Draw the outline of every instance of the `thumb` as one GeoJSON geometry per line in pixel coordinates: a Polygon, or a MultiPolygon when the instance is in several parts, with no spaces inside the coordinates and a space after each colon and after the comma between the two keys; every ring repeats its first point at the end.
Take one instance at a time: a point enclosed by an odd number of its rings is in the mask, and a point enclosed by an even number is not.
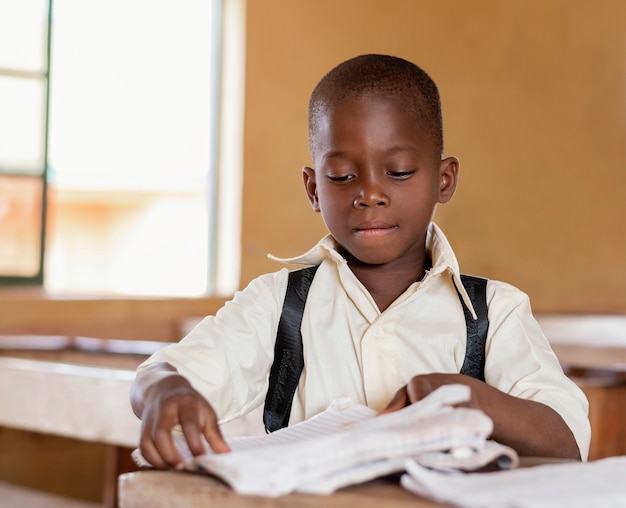
{"type": "Polygon", "coordinates": [[[398,390],[394,396],[385,409],[380,412],[379,415],[388,413],[396,411],[405,407],[410,403],[407,392],[406,386],[404,386],[398,390]]]}

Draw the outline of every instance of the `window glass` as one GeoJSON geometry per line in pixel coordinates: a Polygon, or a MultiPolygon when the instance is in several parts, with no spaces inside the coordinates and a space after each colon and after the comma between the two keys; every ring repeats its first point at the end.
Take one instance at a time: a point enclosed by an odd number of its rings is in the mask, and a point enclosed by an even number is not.
{"type": "Polygon", "coordinates": [[[48,0],[0,0],[0,68],[43,73],[46,68],[46,51],[48,0]]]}
{"type": "Polygon", "coordinates": [[[42,179],[33,177],[13,177],[0,174],[0,240],[0,273],[6,276],[35,277],[38,273],[39,269],[41,242],[41,224],[42,212],[41,207],[42,179]]]}
{"type": "Polygon", "coordinates": [[[38,174],[42,174],[44,169],[45,102],[46,84],[44,80],[0,75],[0,166],[4,172],[38,174]]]}
{"type": "Polygon", "coordinates": [[[50,291],[185,296],[203,295],[208,291],[209,267],[211,263],[211,217],[214,208],[213,181],[216,64],[213,2],[206,0],[163,1],[143,0],[55,0],[52,39],[49,149],[49,230],[46,259],[45,284],[50,291]]]}
{"type": "Polygon", "coordinates": [[[54,7],[51,74],[49,163],[51,182],[61,188],[188,191],[197,192],[205,184],[211,166],[213,77],[216,69],[212,62],[212,2],[204,0],[164,1],[144,0],[55,0],[54,7]]]}

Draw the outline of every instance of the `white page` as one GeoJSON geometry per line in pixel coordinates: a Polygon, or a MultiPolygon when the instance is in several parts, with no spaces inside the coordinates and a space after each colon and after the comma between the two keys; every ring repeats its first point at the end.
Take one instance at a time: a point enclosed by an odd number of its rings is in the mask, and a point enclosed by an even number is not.
{"type": "Polygon", "coordinates": [[[204,470],[221,478],[239,493],[276,496],[295,491],[329,493],[343,486],[361,482],[404,469],[405,459],[412,457],[419,461],[421,456],[430,467],[475,469],[499,457],[506,457],[505,467],[514,467],[518,457],[512,449],[487,441],[493,427],[492,421],[481,411],[463,407],[453,407],[468,400],[470,395],[469,387],[461,385],[448,385],[438,389],[422,400],[393,413],[377,416],[374,411],[347,398],[340,398],[334,401],[326,411],[306,421],[264,436],[232,438],[226,439],[233,452],[224,454],[209,453],[192,459],[181,433],[175,437],[177,445],[188,460],[186,468],[192,470],[204,470]]]}
{"type": "Polygon", "coordinates": [[[517,455],[510,449],[494,443],[487,445],[493,424],[483,412],[472,409],[451,407],[469,399],[469,387],[458,385],[450,385],[441,388],[421,401],[396,412],[378,416],[370,409],[344,398],[336,400],[326,411],[309,420],[265,436],[246,438],[234,438],[227,440],[234,451],[230,454],[209,454],[195,459],[193,463],[222,478],[240,493],[268,495],[273,496],[295,491],[329,493],[340,487],[360,482],[403,469],[406,457],[419,457],[422,453],[430,464],[448,468],[460,465],[467,467],[480,467],[498,456],[508,456],[508,466],[516,465],[517,455]],[[463,453],[446,453],[450,449],[463,453]]]}
{"type": "Polygon", "coordinates": [[[410,460],[406,464],[407,473],[402,478],[402,485],[409,490],[421,496],[467,508],[613,508],[626,507],[626,456],[603,459],[586,463],[576,462],[557,464],[549,464],[513,470],[488,473],[450,474],[429,470],[410,460]]]}

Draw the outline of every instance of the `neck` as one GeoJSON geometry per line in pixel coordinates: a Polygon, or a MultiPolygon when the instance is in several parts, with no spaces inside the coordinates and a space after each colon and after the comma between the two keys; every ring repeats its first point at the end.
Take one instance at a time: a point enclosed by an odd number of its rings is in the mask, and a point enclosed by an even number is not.
{"type": "Polygon", "coordinates": [[[381,312],[391,305],[409,286],[415,282],[422,280],[427,270],[431,268],[431,262],[429,256],[425,253],[421,260],[415,260],[411,263],[390,263],[375,265],[363,263],[347,254],[346,258],[349,266],[355,275],[372,296],[381,312]]]}

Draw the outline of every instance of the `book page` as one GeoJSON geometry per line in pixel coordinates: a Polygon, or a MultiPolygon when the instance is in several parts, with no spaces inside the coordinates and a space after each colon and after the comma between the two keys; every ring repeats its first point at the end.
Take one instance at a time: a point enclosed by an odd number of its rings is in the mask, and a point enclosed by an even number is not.
{"type": "Polygon", "coordinates": [[[413,461],[407,461],[407,473],[402,476],[402,486],[422,497],[469,508],[501,508],[505,507],[526,508],[565,508],[626,507],[626,489],[623,484],[626,477],[626,457],[620,456],[585,463],[575,461],[558,464],[549,464],[506,471],[499,471],[487,473],[451,474],[430,470],[413,461]]]}
{"type": "Polygon", "coordinates": [[[175,437],[177,445],[188,460],[186,469],[202,471],[218,476],[239,493],[272,496],[277,496],[296,491],[322,494],[332,492],[339,488],[403,470],[407,459],[423,460],[429,467],[474,469],[494,460],[506,458],[502,465],[513,468],[517,463],[517,456],[513,450],[487,440],[493,429],[492,421],[480,410],[454,406],[469,400],[469,387],[460,385],[448,385],[438,389],[422,400],[393,413],[378,415],[374,411],[347,398],[336,399],[327,410],[308,420],[264,436],[227,438],[233,452],[224,454],[207,453],[198,457],[192,458],[181,433],[175,437]]]}

